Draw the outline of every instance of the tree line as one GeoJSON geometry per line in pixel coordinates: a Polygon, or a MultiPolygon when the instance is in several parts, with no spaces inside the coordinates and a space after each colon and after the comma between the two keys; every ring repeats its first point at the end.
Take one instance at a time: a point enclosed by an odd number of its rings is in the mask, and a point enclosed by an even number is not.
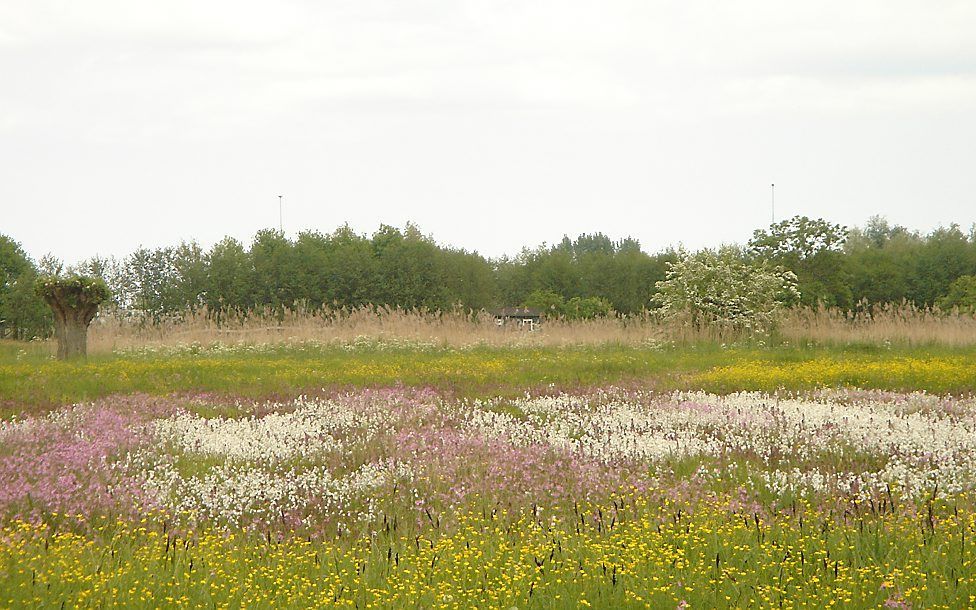
{"type": "MultiPolygon", "coordinates": [[[[488,259],[477,253],[441,245],[411,224],[402,229],[384,225],[369,237],[344,226],[331,233],[303,232],[292,239],[275,230],[259,230],[249,245],[228,237],[206,250],[193,241],[162,248],[141,248],[123,258],[93,258],[67,268],[49,256],[33,261],[12,238],[0,235],[0,334],[22,340],[51,334],[52,317],[33,287],[39,275],[77,273],[101,277],[112,291],[110,310],[144,324],[156,324],[203,312],[221,324],[257,314],[283,317],[288,312],[322,312],[369,307],[390,307],[442,311],[451,309],[476,310],[515,305],[536,306],[551,315],[583,318],[614,314],[630,315],[658,307],[657,284],[664,280],[670,267],[689,253],[671,248],[648,254],[635,239],[613,240],[599,232],[525,250],[514,256],[488,259]]],[[[888,303],[910,302],[920,307],[976,307],[976,235],[953,225],[922,234],[874,217],[865,226],[851,229],[823,220],[798,216],[756,231],[746,245],[722,250],[748,264],[773,265],[795,273],[800,304],[853,310],[888,303]]]]}

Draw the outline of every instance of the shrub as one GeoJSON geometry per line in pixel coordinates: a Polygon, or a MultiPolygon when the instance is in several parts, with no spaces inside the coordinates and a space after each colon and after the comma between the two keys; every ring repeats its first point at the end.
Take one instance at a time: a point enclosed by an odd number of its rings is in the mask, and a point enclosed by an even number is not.
{"type": "Polygon", "coordinates": [[[956,309],[960,311],[972,313],[976,310],[976,276],[970,275],[963,275],[956,279],[949,287],[947,294],[936,301],[939,308],[945,311],[956,309]]]}
{"type": "Polygon", "coordinates": [[[796,302],[801,297],[796,287],[796,276],[791,272],[762,261],[747,262],[735,248],[724,248],[718,251],[704,250],[691,254],[682,251],[678,261],[670,264],[665,280],[655,283],[659,291],[654,298],[663,317],[668,320],[679,321],[699,329],[709,326],[716,326],[723,330],[741,331],[751,333],[767,333],[775,327],[780,310],[787,304],[796,302]]]}

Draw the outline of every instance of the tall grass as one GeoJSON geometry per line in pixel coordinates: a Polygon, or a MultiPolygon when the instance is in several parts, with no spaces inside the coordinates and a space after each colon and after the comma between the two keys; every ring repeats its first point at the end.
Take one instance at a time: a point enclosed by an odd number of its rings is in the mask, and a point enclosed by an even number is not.
{"type": "Polygon", "coordinates": [[[203,312],[158,325],[147,325],[108,315],[97,319],[89,331],[89,352],[100,353],[135,348],[192,344],[234,343],[291,343],[314,342],[346,344],[361,340],[419,343],[448,347],[465,347],[479,344],[494,347],[524,346],[533,347],[612,343],[629,344],[645,344],[669,339],[668,330],[650,315],[577,321],[549,320],[535,330],[520,327],[512,322],[499,327],[490,313],[484,311],[472,313],[458,310],[445,312],[411,311],[395,308],[362,308],[325,313],[287,312],[280,316],[270,312],[218,323],[203,312]]]}
{"type": "MultiPolygon", "coordinates": [[[[284,343],[303,342],[348,343],[360,340],[417,342],[448,347],[482,345],[498,347],[554,347],[585,344],[647,345],[665,343],[742,342],[747,336],[711,328],[696,329],[683,325],[664,322],[653,313],[591,320],[547,320],[534,332],[511,323],[499,327],[490,313],[408,311],[394,308],[364,308],[330,313],[288,313],[278,316],[269,312],[219,324],[203,312],[158,325],[147,325],[111,315],[99,317],[89,331],[89,351],[94,354],[135,348],[189,344],[284,343]]],[[[852,314],[829,308],[787,310],[776,336],[762,342],[825,345],[874,344],[976,346],[976,318],[972,314],[924,309],[906,304],[876,307],[852,314]]]]}
{"type": "Polygon", "coordinates": [[[909,303],[877,306],[852,313],[830,308],[820,308],[814,309],[800,308],[787,311],[780,330],[781,337],[792,342],[811,342],[822,345],[859,343],[864,344],[886,344],[919,345],[936,344],[954,346],[976,346],[976,316],[970,313],[957,311],[944,312],[937,309],[919,308],[909,303]]]}

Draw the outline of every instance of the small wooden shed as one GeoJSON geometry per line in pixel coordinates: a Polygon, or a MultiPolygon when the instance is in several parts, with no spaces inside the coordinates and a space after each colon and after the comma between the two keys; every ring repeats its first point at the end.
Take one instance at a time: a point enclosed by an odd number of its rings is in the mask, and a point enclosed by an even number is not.
{"type": "Polygon", "coordinates": [[[515,324],[520,328],[524,328],[533,331],[538,329],[541,323],[542,311],[538,309],[525,307],[506,307],[492,311],[496,325],[501,327],[511,324],[515,324]]]}

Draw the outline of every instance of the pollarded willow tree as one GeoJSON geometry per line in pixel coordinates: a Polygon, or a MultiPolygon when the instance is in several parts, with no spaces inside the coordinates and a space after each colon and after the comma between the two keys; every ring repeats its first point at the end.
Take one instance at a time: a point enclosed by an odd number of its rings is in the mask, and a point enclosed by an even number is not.
{"type": "Polygon", "coordinates": [[[35,288],[38,294],[51,308],[54,314],[55,332],[58,344],[57,359],[66,359],[87,356],[87,331],[91,322],[97,314],[99,305],[109,298],[110,292],[102,279],[78,275],[62,276],[40,276],[36,281],[35,288]]]}
{"type": "Polygon", "coordinates": [[[784,306],[799,301],[800,294],[796,287],[796,276],[790,271],[763,261],[747,261],[736,248],[724,248],[718,251],[704,250],[690,254],[681,251],[679,260],[670,264],[666,279],[656,284],[659,291],[654,300],[661,305],[660,311],[665,319],[686,323],[697,330],[710,326],[725,331],[765,334],[775,327],[779,313],[784,306]]]}

